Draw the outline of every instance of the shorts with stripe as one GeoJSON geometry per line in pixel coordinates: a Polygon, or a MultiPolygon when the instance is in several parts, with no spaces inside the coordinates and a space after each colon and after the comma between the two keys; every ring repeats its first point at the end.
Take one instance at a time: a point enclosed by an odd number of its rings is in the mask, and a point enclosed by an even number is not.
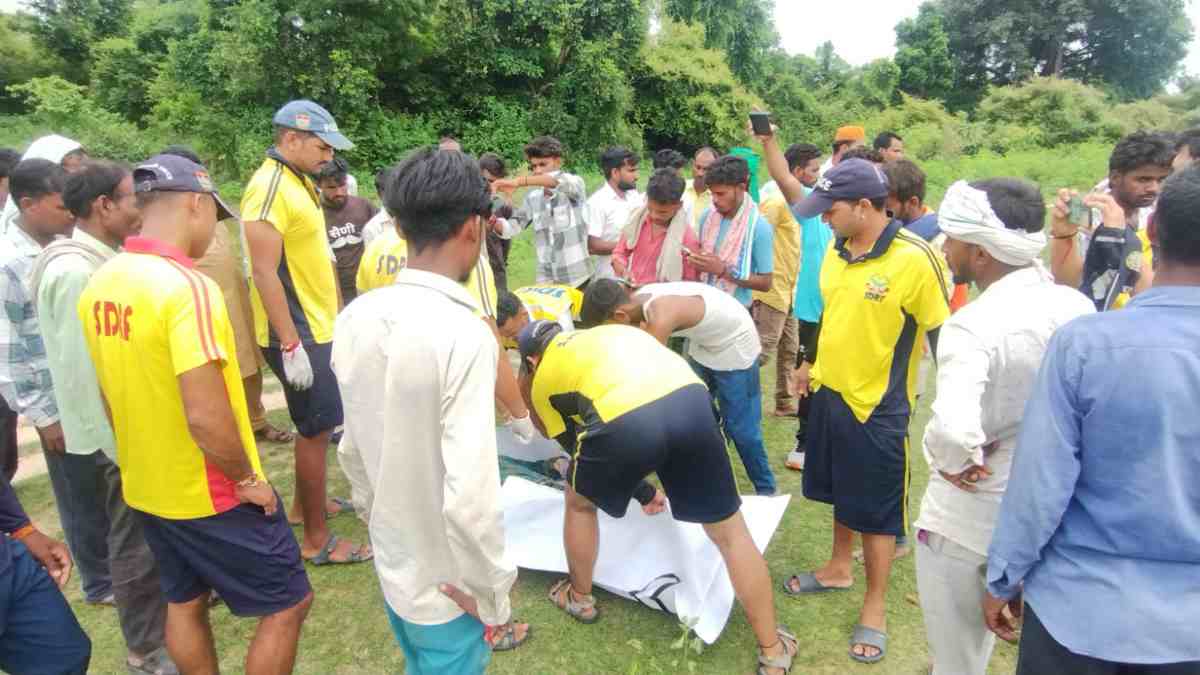
{"type": "Polygon", "coordinates": [[[859,421],[839,393],[826,386],[819,389],[811,395],[807,424],[806,456],[803,477],[803,493],[806,498],[833,505],[835,521],[859,533],[902,535],[906,532],[906,493],[908,485],[907,443],[909,414],[873,415],[864,423],[859,421]]]}

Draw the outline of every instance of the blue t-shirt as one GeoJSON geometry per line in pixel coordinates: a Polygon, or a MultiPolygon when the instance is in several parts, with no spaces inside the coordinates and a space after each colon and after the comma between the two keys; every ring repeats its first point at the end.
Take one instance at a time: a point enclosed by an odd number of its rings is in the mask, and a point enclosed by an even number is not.
{"type": "MultiPolygon", "coordinates": [[[[820,272],[824,257],[833,238],[833,234],[829,226],[818,215],[807,219],[796,218],[801,230],[801,266],[799,271],[793,307],[793,315],[799,320],[811,323],[819,323],[823,310],[823,304],[819,284],[820,272]]],[[[809,188],[804,188],[805,196],[810,192],[809,188]]]]}
{"type": "MultiPolygon", "coordinates": [[[[773,272],[773,227],[759,212],[754,228],[754,238],[751,243],[750,266],[750,274],[769,274],[773,272]]],[[[752,290],[748,288],[738,287],[733,294],[736,299],[744,305],[750,306],[752,302],[752,290]]],[[[722,218],[719,228],[716,246],[719,249],[732,222],[731,219],[722,218]]],[[[706,222],[710,208],[702,214],[700,222],[702,224],[706,222]]]]}

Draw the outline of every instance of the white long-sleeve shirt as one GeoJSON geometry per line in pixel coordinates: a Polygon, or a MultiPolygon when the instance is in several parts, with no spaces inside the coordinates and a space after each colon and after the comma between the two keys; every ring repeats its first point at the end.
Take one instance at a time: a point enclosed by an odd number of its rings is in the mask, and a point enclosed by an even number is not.
{"type": "Polygon", "coordinates": [[[474,301],[464,288],[447,277],[409,268],[400,272],[393,285],[362,295],[338,316],[335,326],[332,361],[345,409],[345,446],[360,459],[368,480],[369,528],[377,572],[386,600],[395,613],[409,622],[428,625],[446,623],[463,614],[460,608],[437,590],[440,583],[452,583],[476,599],[482,622],[501,625],[510,619],[509,591],[516,577],[516,568],[505,556],[495,429],[494,394],[498,347],[494,336],[474,312],[474,301]]]}
{"type": "Polygon", "coordinates": [[[1016,440],[1024,410],[1050,337],[1056,329],[1076,317],[1095,311],[1088,299],[1076,290],[1055,284],[1041,264],[1013,272],[992,284],[975,300],[953,315],[940,329],[937,348],[937,395],[932,407],[933,415],[924,433],[924,454],[932,472],[915,526],[939,534],[980,555],[986,556],[999,506],[1007,485],[1016,440]],[[993,475],[976,483],[977,492],[971,494],[956,487],[940,476],[939,470],[956,475],[972,464],[986,466],[993,475]]]}

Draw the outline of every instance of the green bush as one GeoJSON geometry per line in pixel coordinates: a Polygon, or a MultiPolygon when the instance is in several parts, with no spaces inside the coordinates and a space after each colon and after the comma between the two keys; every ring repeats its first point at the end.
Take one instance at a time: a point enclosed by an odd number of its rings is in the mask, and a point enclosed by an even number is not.
{"type": "Polygon", "coordinates": [[[980,103],[976,112],[976,120],[991,126],[1010,124],[1026,128],[1038,146],[1049,147],[1086,142],[1092,140],[1117,140],[1122,132],[1121,124],[1110,114],[1112,105],[1100,90],[1075,81],[1055,78],[1035,78],[1026,83],[1008,87],[992,88],[980,103]]]}
{"type": "Polygon", "coordinates": [[[24,84],[11,86],[10,91],[25,98],[27,107],[33,112],[27,118],[35,132],[21,144],[26,146],[30,140],[45,133],[57,133],[76,139],[91,153],[97,156],[133,162],[144,159],[164,145],[163,135],[153,130],[140,129],[117,114],[102,108],[86,95],[84,87],[67,81],[57,76],[31,79],[24,84]]]}

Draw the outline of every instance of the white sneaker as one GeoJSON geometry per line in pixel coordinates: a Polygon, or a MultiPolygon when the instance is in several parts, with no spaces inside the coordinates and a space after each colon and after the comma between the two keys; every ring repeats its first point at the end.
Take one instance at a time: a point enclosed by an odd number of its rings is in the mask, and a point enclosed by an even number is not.
{"type": "Polygon", "coordinates": [[[789,453],[785,462],[785,466],[789,469],[797,471],[803,471],[805,460],[805,452],[800,450],[794,450],[789,453]]]}

